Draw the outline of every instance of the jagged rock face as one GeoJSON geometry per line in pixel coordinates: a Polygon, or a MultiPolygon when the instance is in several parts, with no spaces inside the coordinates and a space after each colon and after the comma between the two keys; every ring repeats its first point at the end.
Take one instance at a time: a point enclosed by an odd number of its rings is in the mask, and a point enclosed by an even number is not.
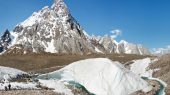
{"type": "Polygon", "coordinates": [[[141,45],[129,43],[123,40],[122,39],[119,43],[111,37],[107,35],[106,35],[102,37],[98,36],[98,37],[93,35],[92,37],[93,41],[96,41],[94,42],[100,45],[100,46],[104,48],[105,51],[102,52],[109,54],[113,53],[124,54],[130,54],[145,55],[150,55],[150,51],[146,48],[141,45]]]}
{"type": "Polygon", "coordinates": [[[9,45],[11,41],[10,33],[7,29],[1,37],[0,42],[0,53],[4,51],[5,50],[7,50],[9,45]]]}
{"type": "Polygon", "coordinates": [[[112,53],[119,53],[117,50],[117,45],[116,41],[109,36],[107,35],[103,36],[105,37],[95,37],[92,39],[96,39],[101,46],[104,47],[105,51],[105,53],[109,54],[112,53]]]}
{"type": "Polygon", "coordinates": [[[151,52],[145,47],[141,45],[138,45],[138,49],[140,50],[140,55],[151,55],[151,52]]]}
{"type": "Polygon", "coordinates": [[[120,42],[118,46],[119,51],[120,53],[129,54],[133,54],[146,55],[150,55],[150,54],[149,50],[141,45],[129,43],[123,40],[121,41],[120,42]]]}
{"type": "Polygon", "coordinates": [[[120,53],[131,54],[131,53],[134,54],[140,54],[139,49],[138,51],[138,46],[134,44],[129,44],[129,43],[125,41],[121,41],[119,44],[119,47],[118,45],[120,53]]]}
{"type": "MultiPolygon", "coordinates": [[[[42,52],[59,53],[79,54],[90,53],[88,52],[94,53],[95,51],[93,45],[91,45],[90,41],[86,35],[85,36],[85,32],[81,27],[71,15],[68,10],[67,7],[63,1],[64,0],[55,0],[55,1],[51,8],[47,7],[45,7],[41,10],[35,13],[30,17],[26,20],[18,25],[16,27],[13,31],[13,33],[16,37],[15,41],[14,46],[23,51],[27,52],[29,51],[38,53],[42,52]]],[[[10,51],[11,52],[14,47],[12,47],[10,51]]]]}

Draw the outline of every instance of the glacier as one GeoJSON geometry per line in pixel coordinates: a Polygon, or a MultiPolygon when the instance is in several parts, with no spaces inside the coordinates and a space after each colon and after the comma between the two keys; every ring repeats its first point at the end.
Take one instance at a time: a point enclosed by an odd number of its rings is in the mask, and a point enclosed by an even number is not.
{"type": "MultiPolygon", "coordinates": [[[[65,82],[69,83],[70,81],[74,81],[85,87],[89,92],[94,94],[97,95],[126,95],[131,94],[137,91],[142,90],[143,92],[147,92],[151,90],[152,90],[152,88],[147,82],[142,79],[137,75],[128,70],[129,69],[124,68],[124,66],[118,62],[114,62],[109,59],[105,58],[95,58],[91,59],[88,59],[75,62],[61,69],[50,73],[44,74],[41,75],[37,77],[40,81],[41,82],[42,80],[53,81],[57,81],[65,83],[65,82]]],[[[48,87],[55,87],[50,84],[44,84],[48,87]]],[[[57,84],[52,84],[54,85],[56,85],[57,84]]]]}

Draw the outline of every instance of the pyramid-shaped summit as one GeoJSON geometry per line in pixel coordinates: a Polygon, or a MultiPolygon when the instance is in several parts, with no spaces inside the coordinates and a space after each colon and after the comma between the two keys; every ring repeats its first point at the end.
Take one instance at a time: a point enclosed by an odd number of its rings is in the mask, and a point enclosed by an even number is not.
{"type": "Polygon", "coordinates": [[[76,54],[95,53],[95,49],[93,45],[92,46],[88,37],[83,29],[72,16],[69,12],[69,11],[66,5],[63,1],[64,0],[54,0],[54,4],[50,7],[46,6],[41,10],[37,12],[35,12],[27,19],[23,22],[17,25],[14,29],[12,33],[15,37],[12,47],[5,52],[8,53],[28,53],[32,52],[37,53],[42,53],[46,52],[53,53],[57,53],[76,54]]]}

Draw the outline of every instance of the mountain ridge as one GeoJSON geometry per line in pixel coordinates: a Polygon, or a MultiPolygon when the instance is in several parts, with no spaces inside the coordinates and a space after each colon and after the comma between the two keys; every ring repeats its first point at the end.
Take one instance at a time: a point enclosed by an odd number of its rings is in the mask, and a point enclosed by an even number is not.
{"type": "Polygon", "coordinates": [[[151,53],[146,48],[140,45],[133,44],[126,42],[128,43],[119,43],[115,41],[112,37],[108,36],[106,38],[106,36],[98,38],[97,37],[89,36],[81,26],[74,18],[70,13],[66,5],[63,0],[54,0],[54,4],[50,7],[46,6],[41,10],[37,12],[34,12],[29,18],[22,22],[17,25],[11,33],[14,38],[11,45],[4,53],[7,54],[15,53],[17,54],[40,53],[47,53],[68,54],[81,54],[79,55],[87,54],[100,53],[105,54],[116,53],[135,54],[144,55],[148,55],[151,53]]]}

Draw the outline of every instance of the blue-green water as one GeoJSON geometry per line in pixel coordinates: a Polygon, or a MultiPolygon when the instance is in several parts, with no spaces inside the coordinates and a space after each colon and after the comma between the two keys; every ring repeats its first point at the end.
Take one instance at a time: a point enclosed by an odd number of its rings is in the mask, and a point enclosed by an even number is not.
{"type": "Polygon", "coordinates": [[[74,81],[69,81],[68,83],[73,86],[79,89],[81,89],[85,91],[87,93],[89,94],[87,95],[96,95],[94,94],[89,92],[85,87],[78,83],[74,81]]]}
{"type": "Polygon", "coordinates": [[[156,92],[156,95],[164,95],[165,88],[162,83],[158,81],[160,85],[160,89],[156,92]]]}
{"type": "MultiPolygon", "coordinates": [[[[61,71],[59,72],[48,74],[46,74],[36,77],[36,79],[40,79],[47,80],[52,79],[56,79],[60,80],[63,76],[62,77],[63,72],[61,71]]],[[[89,94],[87,95],[96,95],[94,94],[89,92],[85,87],[78,83],[74,81],[70,81],[68,82],[70,86],[71,85],[79,89],[81,89],[85,91],[87,93],[89,94]]]]}
{"type": "Polygon", "coordinates": [[[162,82],[158,80],[160,79],[152,79],[145,77],[141,77],[145,80],[154,80],[158,82],[160,86],[160,88],[156,93],[156,95],[165,95],[164,92],[165,92],[165,88],[163,84],[164,83],[160,83],[162,82]]]}
{"type": "Polygon", "coordinates": [[[62,77],[63,71],[59,71],[59,72],[47,74],[41,75],[35,78],[38,79],[42,79],[46,80],[53,79],[58,79],[58,80],[62,78],[63,76],[62,77]]]}

